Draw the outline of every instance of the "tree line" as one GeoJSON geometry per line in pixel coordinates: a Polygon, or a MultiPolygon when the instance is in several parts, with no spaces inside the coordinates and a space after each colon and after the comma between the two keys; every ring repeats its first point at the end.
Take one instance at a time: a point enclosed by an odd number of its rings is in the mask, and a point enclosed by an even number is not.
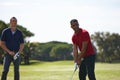
{"type": "MultiPolygon", "coordinates": [[[[23,60],[25,64],[29,64],[29,60],[33,59],[36,60],[52,61],[61,60],[73,60],[72,51],[72,44],[65,42],[56,41],[52,41],[44,43],[36,42],[30,42],[26,39],[31,37],[34,36],[34,33],[31,32],[24,27],[20,25],[17,25],[18,29],[20,29],[23,33],[25,40],[25,45],[21,59],[22,59],[22,62],[23,60]]],[[[110,63],[115,61],[119,61],[120,59],[120,35],[117,33],[101,32],[95,32],[95,33],[91,35],[91,39],[93,44],[93,46],[96,51],[96,61],[104,62],[108,62],[110,63]]],[[[0,35],[1,37],[2,30],[8,27],[10,25],[4,22],[5,21],[0,20],[0,35]]],[[[5,53],[0,47],[0,62],[4,61],[3,60],[3,57],[5,53]]]]}
{"type": "Polygon", "coordinates": [[[91,35],[92,40],[95,45],[96,45],[97,49],[97,60],[104,62],[109,62],[110,63],[114,61],[120,61],[120,35],[117,33],[102,32],[96,32],[96,33],[91,35]]]}

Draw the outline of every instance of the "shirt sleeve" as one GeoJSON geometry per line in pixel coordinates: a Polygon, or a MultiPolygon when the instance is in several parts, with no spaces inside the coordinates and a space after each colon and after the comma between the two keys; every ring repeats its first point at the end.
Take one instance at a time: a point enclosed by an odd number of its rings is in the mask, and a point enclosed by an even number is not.
{"type": "Polygon", "coordinates": [[[20,43],[24,43],[24,40],[22,32],[21,31],[20,38],[20,43]]]}
{"type": "Polygon", "coordinates": [[[73,44],[77,44],[77,41],[74,35],[72,38],[72,42],[73,44]]]}

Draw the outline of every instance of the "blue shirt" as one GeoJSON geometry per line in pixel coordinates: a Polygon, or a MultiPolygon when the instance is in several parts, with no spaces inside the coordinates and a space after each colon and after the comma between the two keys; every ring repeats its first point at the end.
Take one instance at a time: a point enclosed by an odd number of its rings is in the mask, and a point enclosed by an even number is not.
{"type": "Polygon", "coordinates": [[[1,37],[1,41],[4,41],[7,48],[12,51],[17,52],[18,52],[19,48],[20,48],[20,44],[23,43],[24,43],[24,39],[21,31],[17,29],[15,30],[17,31],[13,32],[12,33],[11,28],[7,28],[3,30],[1,37]]]}

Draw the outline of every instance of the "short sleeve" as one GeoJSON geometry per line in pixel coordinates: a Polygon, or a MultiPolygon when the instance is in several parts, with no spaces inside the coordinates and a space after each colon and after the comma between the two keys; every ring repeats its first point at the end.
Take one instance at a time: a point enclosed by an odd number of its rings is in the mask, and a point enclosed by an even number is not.
{"type": "Polygon", "coordinates": [[[20,32],[20,43],[24,43],[24,40],[22,32],[20,32]]]}
{"type": "Polygon", "coordinates": [[[72,38],[72,42],[73,44],[77,44],[77,41],[74,35],[72,38]]]}

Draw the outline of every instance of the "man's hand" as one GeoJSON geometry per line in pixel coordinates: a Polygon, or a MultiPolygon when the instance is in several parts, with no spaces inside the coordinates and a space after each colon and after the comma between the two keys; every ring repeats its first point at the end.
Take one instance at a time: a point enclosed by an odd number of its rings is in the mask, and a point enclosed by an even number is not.
{"type": "Polygon", "coordinates": [[[13,56],[16,54],[12,51],[9,51],[9,53],[12,57],[13,56]]]}
{"type": "Polygon", "coordinates": [[[75,69],[79,68],[79,66],[75,61],[74,65],[75,69]]]}
{"type": "Polygon", "coordinates": [[[81,63],[84,59],[85,58],[82,58],[77,60],[77,64],[80,65],[81,63]]]}

